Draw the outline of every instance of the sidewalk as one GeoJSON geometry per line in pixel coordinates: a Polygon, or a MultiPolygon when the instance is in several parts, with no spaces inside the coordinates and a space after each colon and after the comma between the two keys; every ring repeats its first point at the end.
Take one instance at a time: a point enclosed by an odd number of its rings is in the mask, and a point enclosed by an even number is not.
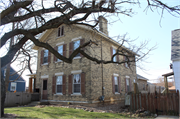
{"type": "Polygon", "coordinates": [[[158,119],[180,119],[179,116],[173,116],[161,115],[157,115],[159,116],[155,118],[158,119]]]}

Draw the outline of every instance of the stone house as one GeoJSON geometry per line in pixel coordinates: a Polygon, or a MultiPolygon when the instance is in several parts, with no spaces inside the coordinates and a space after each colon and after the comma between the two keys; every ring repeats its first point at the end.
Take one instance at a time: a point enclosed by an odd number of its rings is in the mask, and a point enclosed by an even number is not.
{"type": "MultiPolygon", "coordinates": [[[[125,94],[133,90],[133,82],[136,78],[136,70],[135,63],[131,63],[131,68],[130,69],[128,63],[121,64],[116,64],[112,63],[108,64],[98,64],[92,61],[91,61],[79,54],[74,58],[72,64],[66,63],[58,59],[53,55],[45,49],[40,47],[34,46],[33,49],[38,50],[37,70],[36,77],[35,87],[39,89],[41,93],[41,100],[48,100],[49,102],[56,103],[65,102],[87,104],[96,104],[100,102],[100,97],[104,95],[104,102],[111,103],[120,102],[124,104],[125,94]]],[[[105,60],[110,60],[114,52],[120,44],[109,37],[108,36],[107,21],[104,17],[99,17],[100,21],[100,31],[96,30],[84,25],[66,25],[64,24],[55,29],[48,30],[43,33],[39,39],[39,40],[43,42],[47,42],[53,47],[58,50],[59,53],[66,57],[70,57],[71,52],[84,43],[90,40],[96,42],[99,46],[93,45],[84,48],[84,51],[94,57],[105,60]]],[[[117,56],[112,60],[116,61],[126,59],[122,56],[117,56]]],[[[136,54],[124,47],[123,47],[127,52],[133,54],[134,58],[136,54]]]]}

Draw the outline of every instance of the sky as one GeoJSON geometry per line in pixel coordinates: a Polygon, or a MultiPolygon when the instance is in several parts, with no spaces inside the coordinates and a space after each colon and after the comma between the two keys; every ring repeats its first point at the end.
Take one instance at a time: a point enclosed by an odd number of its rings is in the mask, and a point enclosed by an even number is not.
{"type": "MultiPolygon", "coordinates": [[[[152,82],[153,81],[164,74],[168,73],[173,71],[169,68],[169,66],[171,62],[171,32],[176,29],[180,29],[180,18],[172,15],[165,11],[164,12],[162,19],[161,18],[161,11],[156,12],[156,10],[153,12],[150,10],[147,12],[144,11],[148,3],[144,2],[145,3],[141,4],[141,8],[137,7],[134,9],[137,13],[130,18],[126,16],[124,16],[120,17],[121,21],[109,26],[109,32],[110,36],[115,36],[119,34],[123,34],[127,33],[129,38],[133,40],[137,38],[137,39],[134,44],[138,44],[141,42],[146,41],[144,40],[149,41],[147,47],[150,48],[156,45],[156,49],[150,52],[146,59],[145,60],[140,66],[141,66],[146,70],[142,70],[139,68],[137,68],[137,73],[147,78],[152,82]]],[[[176,0],[166,1],[168,0],[164,1],[171,5],[175,5],[180,4],[180,1],[176,0]]]]}
{"type": "MultiPolygon", "coordinates": [[[[120,20],[112,24],[108,25],[109,36],[112,37],[119,35],[128,34],[128,38],[137,40],[133,43],[137,45],[146,40],[147,41],[149,41],[147,47],[150,48],[156,45],[156,49],[150,52],[147,58],[143,59],[145,60],[139,65],[141,66],[146,70],[143,70],[139,68],[137,68],[137,72],[138,74],[147,78],[152,82],[155,82],[157,78],[161,76],[166,73],[172,72],[172,71],[169,67],[169,66],[171,62],[171,31],[176,29],[180,29],[180,18],[172,15],[165,11],[164,11],[162,19],[161,18],[161,11],[156,11],[155,9],[153,13],[150,9],[146,12],[144,11],[147,5],[146,1],[142,3],[141,2],[141,6],[133,6],[133,11],[136,13],[130,17],[122,15],[119,16],[120,20]]],[[[171,5],[176,5],[180,4],[180,0],[163,0],[166,2],[171,5]]],[[[25,72],[24,72],[23,76],[26,81],[26,86],[28,86],[28,76],[25,76],[30,73],[27,71],[25,72]]],[[[115,19],[111,18],[107,18],[108,22],[111,22],[115,19]]],[[[11,66],[16,69],[17,67],[15,63],[11,66]]]]}

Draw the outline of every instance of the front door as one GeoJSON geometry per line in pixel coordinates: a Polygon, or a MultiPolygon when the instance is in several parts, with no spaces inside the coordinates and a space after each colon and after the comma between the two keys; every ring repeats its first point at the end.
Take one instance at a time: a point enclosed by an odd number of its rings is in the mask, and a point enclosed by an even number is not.
{"type": "Polygon", "coordinates": [[[44,79],[43,82],[43,92],[42,99],[47,100],[47,79],[44,79]]]}

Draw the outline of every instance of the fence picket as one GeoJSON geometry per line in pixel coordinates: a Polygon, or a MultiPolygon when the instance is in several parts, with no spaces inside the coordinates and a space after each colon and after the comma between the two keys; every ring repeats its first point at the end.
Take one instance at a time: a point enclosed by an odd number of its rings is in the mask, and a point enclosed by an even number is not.
{"type": "Polygon", "coordinates": [[[140,108],[145,108],[143,109],[148,110],[153,113],[157,113],[159,116],[159,114],[164,115],[178,115],[179,113],[179,91],[175,92],[177,93],[170,93],[164,94],[158,93],[154,94],[154,93],[143,94],[139,93],[140,94],[133,94],[132,92],[131,97],[131,106],[130,106],[132,111],[135,111],[140,108]]]}

